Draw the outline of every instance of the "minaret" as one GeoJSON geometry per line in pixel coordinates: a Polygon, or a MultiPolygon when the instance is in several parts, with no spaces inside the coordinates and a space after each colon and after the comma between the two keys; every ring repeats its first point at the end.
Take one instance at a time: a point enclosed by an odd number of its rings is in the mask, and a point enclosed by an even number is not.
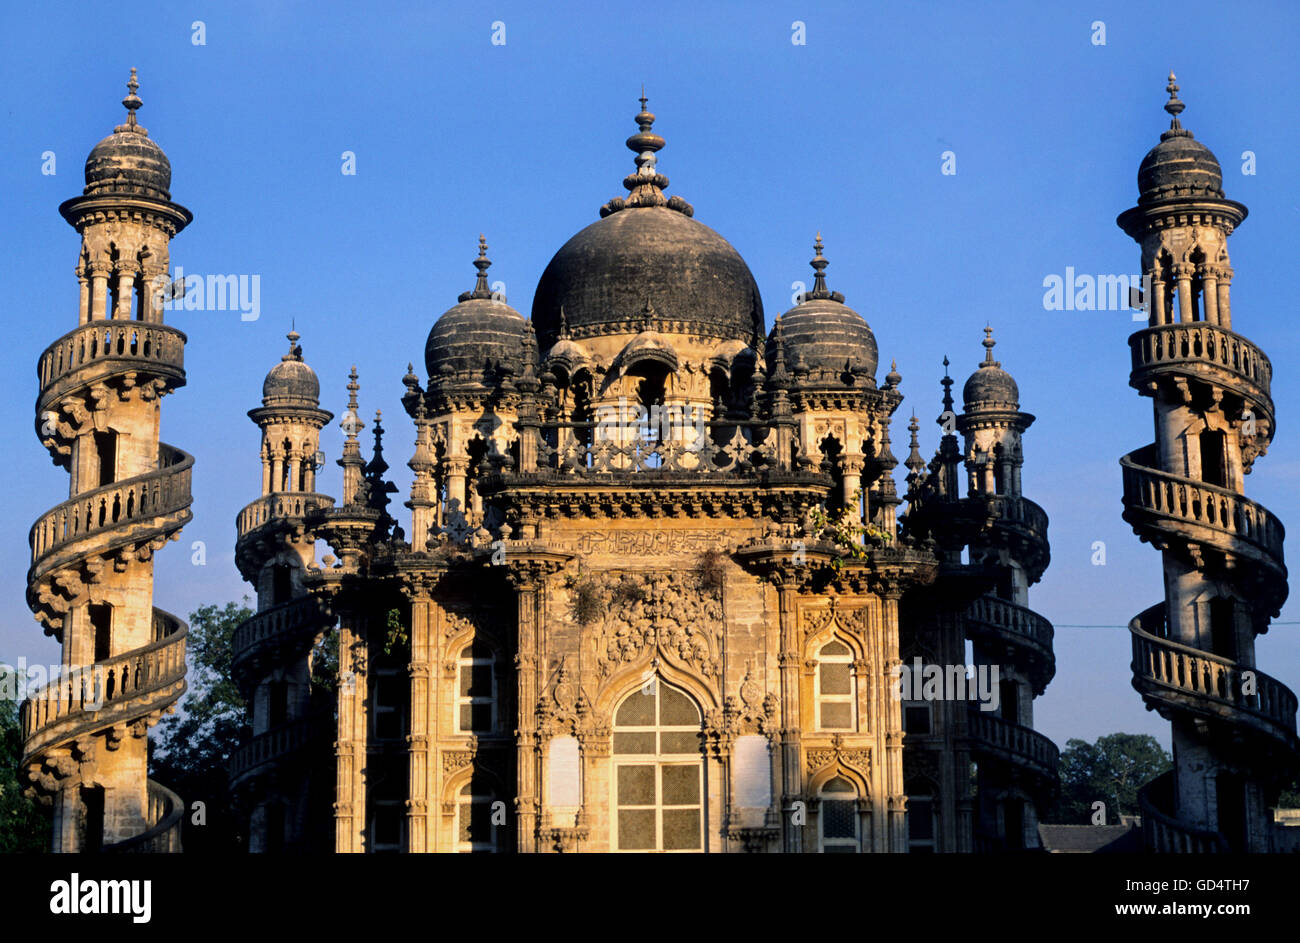
{"type": "Polygon", "coordinates": [[[171,163],[135,116],[142,104],[133,68],[124,101],[128,118],[92,150],[86,162],[84,194],[60,205],[60,214],[80,233],[78,324],[40,356],[36,430],[57,465],[70,472],[69,499],[46,513],[32,528],[28,602],[47,632],[61,642],[65,676],[34,695],[22,708],[25,744],[22,770],[36,793],[54,805],[53,851],[111,850],[179,851],[182,802],[174,793],[147,779],[147,732],[185,691],[185,623],[153,606],[153,557],[190,519],[191,455],[159,441],[161,398],[184,384],[184,333],[163,323],[164,283],[169,269],[169,241],[192,220],[191,212],[170,200],[171,163]]]}
{"type": "Polygon", "coordinates": [[[1266,509],[1244,496],[1244,477],[1274,436],[1274,408],[1270,393],[1271,365],[1263,351],[1232,329],[1228,237],[1247,215],[1247,207],[1224,197],[1221,168],[1213,153],[1180,125],[1181,103],[1172,72],[1168,84],[1170,126],[1139,167],[1139,203],[1119,216],[1118,225],[1141,246],[1143,274],[1150,279],[1149,326],[1129,337],[1132,361],[1131,385],[1154,402],[1155,442],[1122,458],[1125,517],[1139,536],[1162,552],[1165,600],[1132,620],[1134,685],[1149,706],[1171,722],[1175,769],[1151,783],[1141,795],[1144,837],[1153,851],[1270,851],[1269,809],[1296,759],[1296,695],[1255,667],[1255,636],[1266,631],[1288,594],[1281,523],[1266,509]]]}
{"type": "Polygon", "coordinates": [[[232,754],[229,766],[232,803],[248,819],[249,851],[311,850],[308,820],[310,778],[303,758],[321,741],[321,724],[313,725],[311,649],[328,622],[303,583],[315,563],[316,524],[319,515],[333,504],[331,497],[317,493],[315,476],[323,460],[319,450],[319,432],[334,417],[320,407],[318,375],[304,362],[300,336],[294,329],[287,335],[289,350],[265,376],[261,406],[247,413],[261,431],[261,495],[238,513],[235,559],[242,575],[256,590],[258,611],[235,631],[232,641],[232,674],[250,707],[251,739],[232,754]]]}

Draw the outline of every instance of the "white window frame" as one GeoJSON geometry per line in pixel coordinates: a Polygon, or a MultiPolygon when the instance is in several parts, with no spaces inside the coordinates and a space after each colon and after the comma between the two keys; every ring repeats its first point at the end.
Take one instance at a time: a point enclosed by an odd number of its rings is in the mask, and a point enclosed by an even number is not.
{"type": "Polygon", "coordinates": [[[819,647],[816,658],[817,666],[813,677],[816,730],[823,730],[852,732],[858,730],[857,675],[853,650],[848,643],[837,637],[832,637],[819,647]],[[825,694],[821,693],[822,665],[827,664],[846,664],[849,668],[849,692],[845,694],[825,694]],[[846,702],[850,707],[850,718],[848,726],[827,727],[823,722],[822,709],[824,704],[841,704],[846,702]],[[823,650],[831,644],[838,644],[847,650],[845,654],[822,655],[823,650]]]}

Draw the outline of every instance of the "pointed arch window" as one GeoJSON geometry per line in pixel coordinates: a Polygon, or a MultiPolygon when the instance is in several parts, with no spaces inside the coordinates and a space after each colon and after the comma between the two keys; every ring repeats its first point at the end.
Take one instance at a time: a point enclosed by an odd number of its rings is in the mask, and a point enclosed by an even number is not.
{"type": "Polygon", "coordinates": [[[824,853],[858,853],[860,849],[860,818],[858,812],[858,790],[850,781],[842,777],[836,777],[824,784],[820,791],[820,850],[824,853]]]}
{"type": "Polygon", "coordinates": [[[617,851],[665,852],[698,852],[704,850],[705,780],[701,741],[701,710],[689,696],[655,677],[646,685],[628,695],[616,711],[613,737],[614,769],[613,786],[615,811],[611,846],[617,851]]]}
{"type": "Polygon", "coordinates": [[[835,638],[823,645],[818,652],[815,685],[816,725],[818,730],[856,730],[856,694],[857,682],[853,668],[853,653],[847,645],[835,638]]]}

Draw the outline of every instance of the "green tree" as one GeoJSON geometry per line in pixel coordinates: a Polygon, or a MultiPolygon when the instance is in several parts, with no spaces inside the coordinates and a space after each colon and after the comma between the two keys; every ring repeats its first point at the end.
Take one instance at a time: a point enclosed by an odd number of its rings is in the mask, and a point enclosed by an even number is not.
{"type": "Polygon", "coordinates": [[[50,846],[50,823],[48,815],[37,803],[24,797],[16,774],[22,751],[22,739],[16,701],[0,698],[0,853],[37,853],[47,851],[50,846]]]}
{"type": "Polygon", "coordinates": [[[1060,756],[1061,791],[1057,802],[1045,817],[1045,822],[1063,824],[1092,824],[1094,802],[1105,802],[1105,824],[1118,824],[1120,815],[1138,814],[1137,793],[1140,787],[1171,768],[1172,758],[1151,735],[1116,733],[1101,737],[1093,744],[1079,739],[1070,739],[1060,756]]]}
{"type": "Polygon", "coordinates": [[[188,690],[176,712],[160,722],[151,757],[151,776],[178,793],[187,804],[183,841],[186,852],[229,851],[239,848],[237,821],[228,804],[226,765],[232,752],[250,736],[246,705],[231,672],[233,634],[236,628],[254,613],[248,606],[229,602],[223,607],[208,604],[191,613],[186,655],[189,663],[188,690]],[[203,825],[197,822],[196,802],[203,803],[203,825]]]}

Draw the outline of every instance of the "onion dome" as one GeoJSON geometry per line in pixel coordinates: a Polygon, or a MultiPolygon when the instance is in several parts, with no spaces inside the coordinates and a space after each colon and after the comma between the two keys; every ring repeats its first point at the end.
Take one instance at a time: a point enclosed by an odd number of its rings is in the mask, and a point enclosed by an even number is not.
{"type": "Polygon", "coordinates": [[[426,343],[425,362],[431,384],[445,378],[474,382],[492,381],[506,374],[519,375],[522,371],[522,352],[528,324],[523,316],[490,290],[486,273],[492,263],[486,257],[487,246],[484,237],[479,236],[479,255],[474,264],[478,272],[474,289],[458,295],[458,303],[443,314],[431,329],[426,343]]]}
{"type": "Polygon", "coordinates": [[[1186,106],[1177,97],[1178,86],[1175,82],[1175,76],[1171,71],[1166,89],[1171,97],[1164,107],[1172,117],[1170,128],[1162,134],[1160,143],[1150,150],[1144,158],[1138,171],[1139,205],[1169,198],[1204,197],[1223,200],[1222,171],[1218,160],[1208,147],[1195,140],[1191,132],[1181,126],[1179,116],[1186,106]]]}
{"type": "Polygon", "coordinates": [[[113,133],[99,142],[91,151],[85,163],[85,196],[108,194],[132,194],[170,201],[171,165],[161,147],[148,136],[147,129],[137,123],[136,111],[143,104],[137,93],[136,69],[132,68],[128,86],[129,94],[122,101],[128,112],[126,123],[115,127],[113,133]]]}
{"type": "MultiPolygon", "coordinates": [[[[818,233],[815,243],[815,257],[810,263],[815,272],[814,285],[798,305],[780,317],[784,339],[784,351],[787,368],[801,378],[800,383],[832,380],[840,384],[845,374],[866,379],[874,386],[874,376],[878,363],[878,349],[874,334],[862,316],[844,304],[844,296],[827,288],[825,274],[828,261],[823,254],[823,243],[818,233]]],[[[768,358],[770,363],[772,342],[769,337],[768,358]]]]}
{"type": "Polygon", "coordinates": [[[1001,364],[993,359],[993,348],[996,344],[992,337],[993,330],[989,325],[984,330],[986,337],[982,343],[986,350],[985,359],[966,382],[963,388],[963,398],[966,413],[984,410],[1002,409],[1019,410],[1019,389],[1011,375],[1001,368],[1001,364]]]}
{"type": "Polygon", "coordinates": [[[637,170],[623,181],[629,197],[613,199],[601,208],[601,219],[577,233],[555,254],[540,278],[532,307],[532,319],[544,350],[560,336],[560,311],[565,311],[568,328],[576,340],[599,335],[637,332],[645,304],[650,302],[667,330],[747,341],[763,329],[762,303],[754,278],[740,254],[718,233],[693,219],[694,209],[679,196],[664,197],[669,179],[658,172],[656,154],[666,142],[652,130],[655,116],[647,111],[645,97],[636,119],[640,131],[626,140],[634,154],[637,170]]]}
{"type": "Polygon", "coordinates": [[[297,342],[301,335],[292,330],[286,337],[290,342],[290,349],[268,373],[263,384],[263,403],[264,407],[293,406],[319,407],[320,384],[316,373],[303,361],[302,348],[297,342]]]}

